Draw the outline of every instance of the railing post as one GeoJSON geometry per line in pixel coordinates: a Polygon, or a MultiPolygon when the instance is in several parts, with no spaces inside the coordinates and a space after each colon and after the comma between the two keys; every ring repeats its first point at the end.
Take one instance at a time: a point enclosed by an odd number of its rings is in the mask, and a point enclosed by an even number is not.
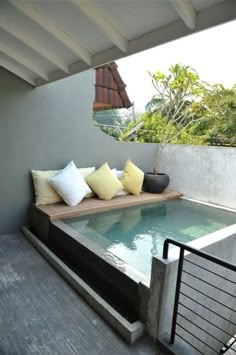
{"type": "Polygon", "coordinates": [[[169,242],[169,241],[167,238],[164,242],[163,251],[163,258],[166,259],[168,258],[169,242]]]}
{"type": "Polygon", "coordinates": [[[192,270],[189,271],[187,267],[189,263],[213,275],[213,277],[217,276],[231,285],[236,285],[236,283],[230,276],[229,278],[198,263],[194,262],[195,260],[184,259],[185,251],[189,252],[233,272],[236,272],[236,265],[214,256],[210,254],[194,248],[190,246],[171,239],[166,239],[163,248],[163,260],[168,258],[169,243],[180,248],[179,253],[179,260],[176,281],[175,296],[173,308],[173,312],[170,338],[169,343],[174,344],[176,335],[180,338],[192,348],[202,355],[206,353],[201,351],[202,346],[218,354],[223,354],[235,344],[236,344],[236,335],[231,335],[228,330],[229,326],[236,326],[236,323],[221,314],[206,306],[203,301],[196,300],[192,295],[191,292],[194,292],[213,301],[218,305],[230,310],[236,314],[236,310],[218,299],[209,295],[210,289],[213,287],[236,301],[236,296],[232,288],[228,291],[213,282],[209,281],[204,277],[200,277],[199,273],[195,274],[192,270]],[[183,294],[184,298],[186,297],[199,307],[201,307],[220,319],[228,323],[228,327],[224,328],[217,326],[213,321],[195,310],[194,306],[190,308],[183,303],[185,299],[180,298],[180,294],[183,294]],[[187,317],[182,309],[186,309],[199,318],[197,319],[202,319],[214,327],[214,331],[209,331],[200,325],[191,318],[187,317]],[[178,323],[178,316],[190,323],[198,329],[205,333],[205,337],[198,336],[194,331],[190,331],[187,326],[184,326],[183,322],[178,323]],[[201,281],[207,288],[206,292],[191,285],[188,278],[189,276],[201,281]],[[231,343],[224,343],[218,339],[215,334],[215,329],[219,330],[224,333],[224,336],[229,336],[233,339],[231,343]],[[216,349],[216,346],[213,347],[211,342],[206,341],[206,336],[210,337],[210,339],[219,342],[222,350],[216,349]],[[189,339],[189,335],[194,338],[200,343],[200,347],[193,345],[189,339]],[[188,333],[186,338],[182,335],[178,333],[178,326],[188,333]],[[181,291],[181,285],[183,284],[188,287],[190,294],[185,289],[181,291]],[[188,276],[182,280],[182,275],[183,272],[188,276]],[[181,304],[181,308],[179,311],[179,304],[181,304]]]}
{"type": "Polygon", "coordinates": [[[176,288],[174,305],[172,323],[171,336],[170,340],[170,344],[174,344],[175,339],[176,325],[178,309],[179,301],[180,289],[181,285],[182,273],[184,257],[184,249],[182,246],[180,249],[179,260],[177,277],[176,284],[176,288]]]}

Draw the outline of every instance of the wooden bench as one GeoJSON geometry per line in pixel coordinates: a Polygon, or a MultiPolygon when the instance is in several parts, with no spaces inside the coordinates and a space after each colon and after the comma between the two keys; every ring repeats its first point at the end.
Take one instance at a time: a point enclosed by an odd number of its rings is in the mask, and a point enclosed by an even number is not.
{"type": "Polygon", "coordinates": [[[31,217],[31,226],[40,239],[44,240],[48,240],[48,234],[50,221],[55,220],[80,216],[99,212],[106,211],[140,205],[164,201],[174,199],[181,197],[181,193],[170,190],[166,190],[160,194],[153,194],[145,192],[142,193],[138,196],[131,195],[119,196],[107,201],[98,199],[97,197],[93,197],[85,199],[78,205],[74,207],[67,206],[65,203],[60,203],[48,205],[38,205],[32,204],[31,217]]]}

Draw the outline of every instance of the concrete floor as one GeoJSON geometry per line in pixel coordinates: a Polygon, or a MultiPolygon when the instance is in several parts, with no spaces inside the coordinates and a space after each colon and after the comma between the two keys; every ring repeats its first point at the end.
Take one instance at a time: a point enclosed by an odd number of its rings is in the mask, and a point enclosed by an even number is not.
{"type": "Polygon", "coordinates": [[[33,355],[76,355],[98,354],[105,355],[131,354],[142,355],[160,354],[153,342],[145,336],[133,345],[129,345],[114,332],[110,327],[63,279],[45,260],[24,237],[21,233],[0,237],[0,354],[21,355],[35,354],[33,355]]]}

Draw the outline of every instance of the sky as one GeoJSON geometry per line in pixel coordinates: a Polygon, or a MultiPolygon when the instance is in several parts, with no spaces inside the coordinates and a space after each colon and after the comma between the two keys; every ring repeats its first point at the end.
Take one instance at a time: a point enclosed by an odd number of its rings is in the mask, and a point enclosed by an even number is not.
{"type": "Polygon", "coordinates": [[[219,26],[165,44],[116,61],[121,77],[127,86],[126,89],[130,99],[135,104],[135,111],[142,111],[155,93],[150,77],[147,72],[149,70],[152,74],[158,70],[166,73],[170,66],[177,63],[191,66],[197,71],[201,79],[212,84],[217,83],[223,83],[225,87],[230,87],[236,83],[236,49],[235,45],[236,31],[236,20],[219,26]]]}

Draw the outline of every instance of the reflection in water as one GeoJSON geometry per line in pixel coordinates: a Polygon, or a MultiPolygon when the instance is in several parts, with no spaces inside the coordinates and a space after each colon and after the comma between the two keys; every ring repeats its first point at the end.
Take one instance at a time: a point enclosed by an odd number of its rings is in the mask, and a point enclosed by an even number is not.
{"type": "Polygon", "coordinates": [[[101,234],[104,235],[111,229],[114,224],[119,223],[122,216],[122,212],[117,212],[111,215],[101,215],[99,214],[93,215],[94,217],[89,219],[88,227],[92,228],[92,229],[101,234]]]}
{"type": "Polygon", "coordinates": [[[160,256],[162,253],[163,243],[166,238],[171,238],[185,243],[230,225],[236,223],[235,214],[224,210],[214,208],[180,199],[153,204],[129,208],[70,219],[65,222],[85,236],[99,245],[110,254],[114,254],[135,268],[146,274],[150,274],[151,262],[152,255],[160,256]]]}

